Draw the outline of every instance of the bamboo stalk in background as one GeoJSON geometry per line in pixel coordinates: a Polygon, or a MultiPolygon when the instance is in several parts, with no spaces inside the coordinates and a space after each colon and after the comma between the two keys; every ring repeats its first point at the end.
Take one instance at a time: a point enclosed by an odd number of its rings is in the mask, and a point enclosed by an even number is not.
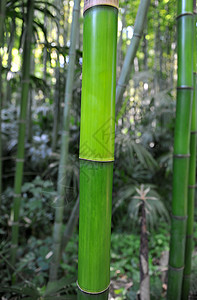
{"type": "MultiPolygon", "coordinates": [[[[58,48],[56,52],[57,57],[56,62],[55,76],[56,80],[54,95],[54,115],[53,122],[52,141],[52,151],[55,152],[56,150],[57,145],[58,133],[60,118],[60,75],[59,53],[59,46],[60,46],[59,42],[60,30],[59,26],[59,22],[58,21],[57,26],[56,39],[58,48]]],[[[57,1],[55,0],[54,3],[56,5],[58,12],[59,15],[60,13],[60,1],[58,0],[57,1]]]]}
{"type": "Polygon", "coordinates": [[[124,92],[126,88],[129,79],[129,75],[131,72],[131,67],[133,62],[136,55],[137,50],[139,46],[140,40],[142,36],[143,30],[146,23],[146,18],[148,11],[148,9],[150,4],[150,0],[141,0],[140,3],[137,14],[134,27],[134,31],[132,39],[127,51],[124,61],[120,76],[117,84],[116,93],[116,115],[117,115],[121,107],[124,92]]]}
{"type": "Polygon", "coordinates": [[[78,197],[75,204],[73,208],[70,216],[68,221],[66,225],[66,228],[63,234],[61,250],[61,254],[64,251],[67,245],[71,238],[77,224],[79,216],[79,197],[78,197]]]}
{"type": "Polygon", "coordinates": [[[190,151],[189,145],[190,143],[190,136],[191,116],[193,81],[193,0],[178,0],[178,11],[177,24],[178,42],[177,46],[178,54],[178,71],[177,94],[176,117],[175,127],[174,146],[173,173],[173,184],[172,207],[171,230],[170,255],[169,260],[168,283],[167,300],[179,300],[181,297],[182,281],[184,265],[185,247],[185,241],[187,217],[187,202],[188,180],[188,174],[190,151]]]}
{"type": "Polygon", "coordinates": [[[85,2],[84,15],[83,48],[82,91],[80,145],[80,202],[79,225],[79,242],[78,265],[78,284],[80,289],[88,293],[93,293],[97,294],[107,289],[110,282],[110,248],[111,226],[112,187],[113,175],[114,147],[115,115],[115,95],[116,73],[116,62],[118,1],[104,0],[91,0],[85,2]]]}
{"type": "Polygon", "coordinates": [[[18,245],[19,227],[19,218],[21,202],[21,191],[23,175],[24,157],[25,143],[26,121],[27,111],[28,97],[30,78],[30,72],[31,50],[31,46],[33,25],[34,5],[34,0],[28,0],[27,5],[27,23],[25,37],[24,50],[23,55],[22,78],[22,89],[21,100],[20,113],[19,124],[18,143],[16,163],[15,177],[14,186],[14,202],[11,214],[12,227],[11,256],[11,262],[14,266],[16,259],[16,254],[18,245]]]}
{"type": "Polygon", "coordinates": [[[2,81],[2,63],[3,53],[4,35],[4,24],[6,8],[6,0],[1,0],[0,5],[0,204],[1,204],[2,186],[2,144],[1,125],[1,112],[3,100],[2,81]]]}
{"type": "Polygon", "coordinates": [[[196,1],[194,1],[194,48],[193,55],[194,53],[193,66],[193,83],[194,89],[193,96],[192,115],[191,126],[190,149],[189,173],[188,190],[188,209],[187,207],[188,214],[187,225],[186,238],[185,261],[185,265],[183,278],[182,295],[182,300],[187,300],[189,295],[190,287],[191,265],[192,260],[193,240],[194,213],[195,203],[195,198],[196,176],[196,148],[197,142],[196,138],[197,130],[197,45],[196,47],[197,39],[197,31],[196,26],[197,22],[196,5],[196,1]]]}
{"type": "Polygon", "coordinates": [[[65,96],[63,122],[60,159],[58,174],[58,197],[56,205],[55,218],[55,222],[53,230],[53,256],[50,268],[49,282],[57,280],[57,275],[60,259],[60,255],[62,236],[62,228],[64,208],[64,201],[66,186],[66,176],[67,172],[66,167],[68,158],[69,136],[70,113],[70,109],[72,98],[73,85],[74,77],[75,64],[76,50],[76,43],[78,26],[80,5],[80,0],[75,0],[74,4],[73,13],[72,25],[71,30],[71,43],[69,53],[69,63],[67,77],[66,87],[65,92],[65,96]]]}

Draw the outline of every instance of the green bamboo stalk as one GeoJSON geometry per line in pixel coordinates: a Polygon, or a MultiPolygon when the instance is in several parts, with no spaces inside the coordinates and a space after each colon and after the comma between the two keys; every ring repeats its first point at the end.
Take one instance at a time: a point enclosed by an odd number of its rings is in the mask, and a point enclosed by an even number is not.
{"type": "Polygon", "coordinates": [[[64,251],[74,231],[78,221],[79,213],[79,197],[78,197],[74,206],[72,212],[66,225],[66,228],[63,234],[62,244],[61,249],[61,254],[64,251]]]}
{"type": "Polygon", "coordinates": [[[194,90],[193,94],[192,115],[191,126],[190,149],[190,153],[189,170],[188,193],[188,215],[186,235],[185,263],[183,278],[182,295],[181,300],[187,300],[189,295],[190,287],[190,282],[191,270],[192,260],[193,240],[193,236],[194,214],[194,210],[196,179],[196,149],[197,141],[196,137],[197,131],[197,45],[196,47],[197,39],[197,30],[196,26],[197,22],[196,5],[196,1],[194,1],[194,49],[193,54],[194,52],[193,69],[193,82],[194,90]]]}
{"type": "Polygon", "coordinates": [[[143,30],[146,23],[146,19],[150,2],[150,0],[141,0],[140,3],[137,14],[134,27],[134,33],[127,51],[124,61],[121,73],[117,84],[116,93],[116,115],[117,115],[121,107],[124,92],[126,88],[129,79],[129,75],[131,72],[131,67],[135,58],[137,50],[139,46],[140,40],[142,36],[143,30]]]}
{"type": "Polygon", "coordinates": [[[56,205],[55,218],[55,222],[53,232],[53,257],[50,269],[49,281],[51,282],[57,280],[57,274],[59,265],[61,249],[62,233],[62,229],[64,206],[64,202],[66,182],[66,177],[67,171],[66,167],[68,158],[69,134],[70,114],[70,109],[72,98],[73,85],[74,77],[75,64],[76,50],[76,42],[78,26],[80,5],[80,0],[75,0],[74,4],[73,13],[72,25],[71,30],[71,43],[69,53],[69,63],[67,77],[66,87],[65,92],[65,96],[63,122],[60,159],[58,174],[58,197],[56,205]]]}
{"type": "MultiPolygon", "coordinates": [[[[54,114],[53,123],[52,142],[52,151],[55,152],[57,145],[58,131],[59,127],[60,111],[60,74],[59,55],[59,48],[56,52],[57,56],[55,74],[56,82],[55,86],[54,99],[54,114]]],[[[57,38],[56,36],[57,43],[57,47],[59,47],[60,46],[59,41],[60,31],[59,24],[57,24],[57,38]]],[[[59,0],[57,1],[55,0],[54,3],[56,6],[58,10],[59,13],[60,11],[60,2],[59,0]]]]}
{"type": "Polygon", "coordinates": [[[110,253],[111,219],[112,186],[113,176],[114,144],[115,116],[115,95],[116,73],[116,62],[118,1],[104,0],[95,0],[85,2],[83,41],[82,99],[81,110],[80,149],[80,202],[79,225],[79,242],[78,265],[78,284],[80,289],[88,293],[98,294],[108,288],[110,281],[110,253]]]}
{"type": "Polygon", "coordinates": [[[3,100],[2,83],[2,63],[3,53],[4,35],[4,24],[6,8],[6,0],[1,0],[0,5],[0,204],[1,204],[2,186],[2,144],[1,125],[1,112],[3,100]]]}
{"type": "Polygon", "coordinates": [[[177,22],[178,42],[177,46],[178,50],[178,71],[177,94],[176,117],[175,129],[174,146],[173,173],[173,184],[171,230],[170,255],[169,260],[168,283],[167,299],[170,300],[174,299],[179,300],[181,297],[182,281],[184,265],[185,247],[186,224],[187,220],[187,203],[188,181],[188,174],[190,151],[189,145],[190,141],[191,111],[192,106],[193,74],[193,0],[178,0],[178,13],[177,22]]]}
{"type": "Polygon", "coordinates": [[[19,219],[21,200],[21,191],[23,175],[24,158],[25,142],[26,123],[28,95],[29,90],[30,74],[31,45],[33,26],[34,4],[34,0],[28,0],[27,7],[27,24],[26,29],[23,59],[22,74],[22,89],[21,100],[20,113],[19,126],[18,143],[16,163],[15,177],[14,188],[14,202],[13,207],[11,213],[12,229],[11,254],[11,263],[15,266],[17,247],[18,247],[19,225],[19,219]]]}
{"type": "MultiPolygon", "coordinates": [[[[7,77],[11,69],[12,63],[12,51],[14,44],[15,34],[15,30],[16,24],[15,19],[13,19],[12,24],[11,34],[10,37],[9,48],[7,64],[7,77]]],[[[12,88],[11,90],[10,80],[7,80],[6,91],[5,99],[6,103],[10,103],[11,102],[12,88]]]]}

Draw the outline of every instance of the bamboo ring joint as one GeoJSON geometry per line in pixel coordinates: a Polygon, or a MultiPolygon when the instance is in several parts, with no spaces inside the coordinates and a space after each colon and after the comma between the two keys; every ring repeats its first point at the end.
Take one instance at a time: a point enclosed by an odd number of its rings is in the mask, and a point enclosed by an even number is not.
{"type": "Polygon", "coordinates": [[[188,216],[178,216],[171,214],[171,216],[173,219],[182,221],[183,219],[183,221],[186,220],[187,220],[188,216]]]}
{"type": "Polygon", "coordinates": [[[173,156],[176,158],[189,158],[190,156],[190,154],[174,154],[173,156]]]}
{"type": "Polygon", "coordinates": [[[184,267],[184,266],[179,268],[173,267],[169,265],[169,269],[170,269],[176,272],[180,272],[183,271],[184,267]]]}
{"type": "Polygon", "coordinates": [[[85,12],[85,11],[92,7],[100,5],[110,6],[114,7],[118,9],[119,5],[119,1],[117,0],[85,0],[84,3],[84,14],[85,12]]]}
{"type": "Polygon", "coordinates": [[[185,12],[185,13],[180,14],[176,17],[177,21],[180,17],[189,15],[193,16],[193,13],[189,12],[185,12]]]}
{"type": "Polygon", "coordinates": [[[103,290],[99,292],[90,292],[83,290],[79,285],[77,280],[77,286],[79,289],[81,291],[87,294],[96,295],[101,294],[105,292],[109,289],[110,284],[107,286],[108,287],[103,290]]]}
{"type": "Polygon", "coordinates": [[[141,35],[137,33],[135,33],[134,31],[133,36],[140,38],[141,38],[141,35]]]}

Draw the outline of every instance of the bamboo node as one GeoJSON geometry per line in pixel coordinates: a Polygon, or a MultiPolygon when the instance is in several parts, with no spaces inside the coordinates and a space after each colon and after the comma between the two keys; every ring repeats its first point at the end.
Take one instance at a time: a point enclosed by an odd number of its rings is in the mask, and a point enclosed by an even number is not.
{"type": "Polygon", "coordinates": [[[103,293],[109,289],[110,284],[110,282],[108,286],[106,286],[108,287],[103,290],[98,292],[91,292],[83,290],[79,285],[78,281],[76,282],[77,284],[77,288],[78,286],[79,290],[83,292],[83,293],[95,295],[103,293]]]}
{"type": "Polygon", "coordinates": [[[197,131],[191,131],[191,134],[197,134],[197,131]]]}
{"type": "Polygon", "coordinates": [[[95,6],[101,5],[105,5],[114,7],[118,9],[119,5],[119,1],[117,0],[85,0],[84,3],[84,12],[88,9],[95,6]]]}
{"type": "Polygon", "coordinates": [[[183,271],[184,267],[184,266],[179,268],[173,267],[169,265],[169,269],[170,269],[176,272],[180,272],[183,271]]]}
{"type": "Polygon", "coordinates": [[[14,192],[13,197],[15,198],[17,198],[21,197],[21,193],[19,194],[15,194],[14,192]]]}
{"type": "Polygon", "coordinates": [[[189,185],[188,188],[191,189],[195,189],[197,186],[197,185],[189,185]]]}
{"type": "Polygon", "coordinates": [[[190,156],[190,154],[174,154],[174,156],[173,154],[174,158],[189,158],[190,156]]]}
{"type": "Polygon", "coordinates": [[[140,34],[134,32],[133,35],[134,36],[139,38],[140,40],[141,36],[140,34]]]}
{"type": "Polygon", "coordinates": [[[16,162],[24,162],[25,160],[21,158],[18,158],[17,157],[16,162]]]}
{"type": "Polygon", "coordinates": [[[173,218],[173,219],[182,221],[187,220],[188,216],[179,216],[173,215],[171,212],[171,218],[173,218]]]}
{"type": "Polygon", "coordinates": [[[186,235],[186,238],[193,238],[193,234],[189,235],[186,235]]]}
{"type": "Polygon", "coordinates": [[[176,18],[177,20],[182,17],[185,16],[189,15],[193,16],[193,13],[191,12],[187,12],[179,14],[176,18]]]}
{"type": "Polygon", "coordinates": [[[177,90],[182,89],[186,89],[193,90],[193,86],[192,86],[180,85],[182,86],[177,86],[177,90]]]}
{"type": "Polygon", "coordinates": [[[21,83],[30,83],[30,79],[23,79],[22,78],[21,83]]]}
{"type": "Polygon", "coordinates": [[[25,124],[26,122],[26,120],[21,119],[17,121],[19,122],[17,123],[21,124],[25,124]]]}
{"type": "Polygon", "coordinates": [[[125,84],[122,84],[118,82],[117,85],[124,88],[128,85],[125,84]]]}
{"type": "Polygon", "coordinates": [[[78,8],[73,8],[73,12],[79,12],[81,10],[78,8]]]}
{"type": "Polygon", "coordinates": [[[11,224],[12,226],[19,225],[19,224],[18,220],[17,222],[11,222],[11,224]]]}

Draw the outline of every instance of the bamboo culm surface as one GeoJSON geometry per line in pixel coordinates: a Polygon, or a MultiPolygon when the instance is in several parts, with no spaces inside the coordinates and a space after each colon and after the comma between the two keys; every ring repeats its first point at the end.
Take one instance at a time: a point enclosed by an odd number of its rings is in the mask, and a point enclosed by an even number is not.
{"type": "Polygon", "coordinates": [[[58,196],[56,204],[55,215],[55,221],[53,231],[53,256],[50,268],[49,282],[57,280],[57,275],[60,259],[61,248],[62,238],[62,228],[64,208],[64,202],[66,187],[66,177],[67,171],[66,167],[68,159],[69,134],[70,112],[70,108],[72,99],[73,85],[75,67],[76,47],[76,43],[79,20],[80,0],[75,0],[74,3],[72,24],[71,31],[71,43],[69,53],[69,63],[67,77],[65,92],[64,110],[62,131],[61,144],[60,160],[58,174],[58,196]]]}
{"type": "Polygon", "coordinates": [[[11,254],[11,262],[14,266],[16,259],[16,254],[18,245],[19,227],[19,218],[21,202],[21,191],[23,176],[24,157],[25,145],[26,120],[27,113],[28,97],[30,78],[30,68],[31,50],[31,46],[33,26],[34,4],[34,0],[28,0],[27,5],[27,23],[25,37],[24,50],[23,55],[22,78],[21,84],[22,84],[21,102],[20,107],[19,129],[18,138],[18,143],[16,163],[16,167],[14,185],[14,202],[11,214],[12,229],[11,254]]]}
{"type": "Polygon", "coordinates": [[[187,224],[186,237],[185,260],[185,265],[183,277],[182,293],[181,300],[187,300],[189,296],[190,287],[191,267],[192,260],[193,240],[194,213],[195,203],[196,174],[196,150],[197,142],[196,138],[197,130],[197,44],[196,46],[197,40],[197,28],[196,26],[197,22],[196,5],[196,1],[194,1],[194,20],[193,24],[194,28],[194,45],[193,56],[194,54],[193,63],[193,96],[192,113],[191,126],[190,149],[189,171],[188,188],[188,204],[187,211],[188,215],[187,224]]]}
{"type": "Polygon", "coordinates": [[[193,0],[178,0],[177,32],[178,44],[177,42],[178,56],[178,72],[177,93],[176,116],[174,140],[173,176],[172,214],[171,221],[171,233],[170,250],[168,278],[167,300],[181,299],[182,282],[185,256],[185,241],[187,217],[187,206],[188,184],[188,173],[190,153],[190,138],[191,116],[193,85],[193,0]]]}
{"type": "Polygon", "coordinates": [[[115,100],[116,66],[117,30],[117,22],[118,12],[117,8],[110,6],[111,1],[106,1],[109,5],[104,5],[94,6],[86,10],[84,14],[83,56],[82,83],[81,121],[80,138],[80,200],[79,223],[79,242],[78,265],[78,282],[79,288],[88,293],[98,294],[108,288],[110,281],[110,250],[111,228],[112,185],[113,177],[114,143],[115,121],[115,100]]]}
{"type": "Polygon", "coordinates": [[[132,39],[127,51],[124,61],[120,76],[117,84],[116,91],[116,117],[121,107],[124,92],[126,88],[129,78],[129,76],[131,72],[131,68],[140,42],[146,21],[146,17],[148,12],[148,9],[150,4],[150,0],[141,0],[140,3],[137,14],[134,26],[134,31],[132,39]]]}

